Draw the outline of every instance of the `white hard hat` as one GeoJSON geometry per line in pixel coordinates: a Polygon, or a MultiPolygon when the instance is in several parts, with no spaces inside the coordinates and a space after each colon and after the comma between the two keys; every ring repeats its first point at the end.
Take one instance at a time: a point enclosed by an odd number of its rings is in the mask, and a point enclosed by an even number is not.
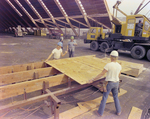
{"type": "Polygon", "coordinates": [[[117,51],[113,50],[110,54],[112,56],[118,57],[119,56],[117,51]]]}

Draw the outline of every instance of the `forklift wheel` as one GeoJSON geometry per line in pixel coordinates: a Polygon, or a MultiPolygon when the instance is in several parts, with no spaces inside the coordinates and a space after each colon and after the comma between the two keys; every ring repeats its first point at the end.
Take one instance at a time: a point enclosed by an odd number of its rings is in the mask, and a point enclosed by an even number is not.
{"type": "Polygon", "coordinates": [[[95,51],[99,49],[99,43],[96,41],[92,41],[90,45],[91,50],[95,51]]]}
{"type": "Polygon", "coordinates": [[[100,48],[101,52],[105,52],[103,53],[107,52],[110,52],[110,50],[109,46],[107,42],[103,42],[100,44],[100,48]]]}
{"type": "Polygon", "coordinates": [[[150,62],[150,48],[147,52],[147,58],[150,62]]]}
{"type": "Polygon", "coordinates": [[[134,46],[131,50],[131,56],[136,59],[141,59],[145,56],[146,52],[144,47],[140,46],[134,46]]]}

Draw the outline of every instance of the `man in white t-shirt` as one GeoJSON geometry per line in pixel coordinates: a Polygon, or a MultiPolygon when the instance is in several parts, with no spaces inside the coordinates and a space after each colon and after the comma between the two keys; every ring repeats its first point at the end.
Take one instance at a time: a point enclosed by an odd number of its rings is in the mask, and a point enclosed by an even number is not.
{"type": "Polygon", "coordinates": [[[60,42],[58,42],[57,47],[58,48],[53,49],[53,51],[52,52],[46,60],[45,62],[49,60],[52,56],[53,54],[53,59],[60,59],[61,55],[62,57],[65,56],[67,53],[67,51],[65,51],[64,55],[61,48],[62,47],[62,43],[60,42]]]}
{"type": "Polygon", "coordinates": [[[105,73],[107,73],[105,81],[108,81],[107,88],[107,92],[104,92],[103,94],[103,98],[99,107],[98,111],[97,111],[100,117],[101,116],[102,116],[104,111],[107,99],[110,92],[112,92],[115,104],[116,110],[117,115],[120,115],[121,113],[121,108],[120,103],[118,97],[119,80],[119,79],[122,67],[121,66],[117,61],[118,56],[118,52],[114,50],[114,51],[111,52],[110,56],[111,62],[105,65],[105,66],[102,72],[97,76],[93,79],[88,81],[90,82],[88,83],[91,83],[96,80],[100,79],[105,73]]]}

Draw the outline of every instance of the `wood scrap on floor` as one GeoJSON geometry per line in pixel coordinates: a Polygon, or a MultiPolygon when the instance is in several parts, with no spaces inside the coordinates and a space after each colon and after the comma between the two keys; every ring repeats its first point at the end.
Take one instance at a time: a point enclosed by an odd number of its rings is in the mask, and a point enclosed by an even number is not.
{"type": "MultiPolygon", "coordinates": [[[[87,112],[88,111],[93,109],[94,108],[95,108],[100,105],[100,101],[102,100],[102,97],[98,97],[100,98],[96,98],[96,99],[85,102],[82,102],[78,103],[78,107],[73,108],[64,112],[59,114],[59,119],[71,119],[82,114],[87,112]]],[[[110,96],[109,95],[106,103],[109,103],[114,102],[113,97],[110,96]]],[[[123,89],[120,89],[120,94],[119,92],[118,96],[125,95],[123,94],[127,93],[127,91],[123,89]]],[[[50,117],[52,118],[48,118],[50,119],[54,119],[54,117],[50,117]]]]}
{"type": "Polygon", "coordinates": [[[132,109],[128,118],[129,119],[141,119],[142,111],[142,110],[136,107],[132,107],[132,109]]]}

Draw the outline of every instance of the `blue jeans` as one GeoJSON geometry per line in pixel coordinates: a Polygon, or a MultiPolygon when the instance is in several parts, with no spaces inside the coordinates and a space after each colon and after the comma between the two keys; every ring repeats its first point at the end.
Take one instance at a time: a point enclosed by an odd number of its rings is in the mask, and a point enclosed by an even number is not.
{"type": "Polygon", "coordinates": [[[74,51],[70,50],[69,51],[69,57],[74,57],[74,51]]]}
{"type": "Polygon", "coordinates": [[[118,98],[118,94],[119,82],[108,82],[107,87],[107,92],[105,92],[103,93],[103,97],[101,103],[99,107],[98,112],[100,115],[104,115],[103,114],[105,107],[108,96],[111,90],[112,92],[115,104],[117,114],[118,113],[122,112],[121,111],[121,108],[120,103],[118,98]]]}

